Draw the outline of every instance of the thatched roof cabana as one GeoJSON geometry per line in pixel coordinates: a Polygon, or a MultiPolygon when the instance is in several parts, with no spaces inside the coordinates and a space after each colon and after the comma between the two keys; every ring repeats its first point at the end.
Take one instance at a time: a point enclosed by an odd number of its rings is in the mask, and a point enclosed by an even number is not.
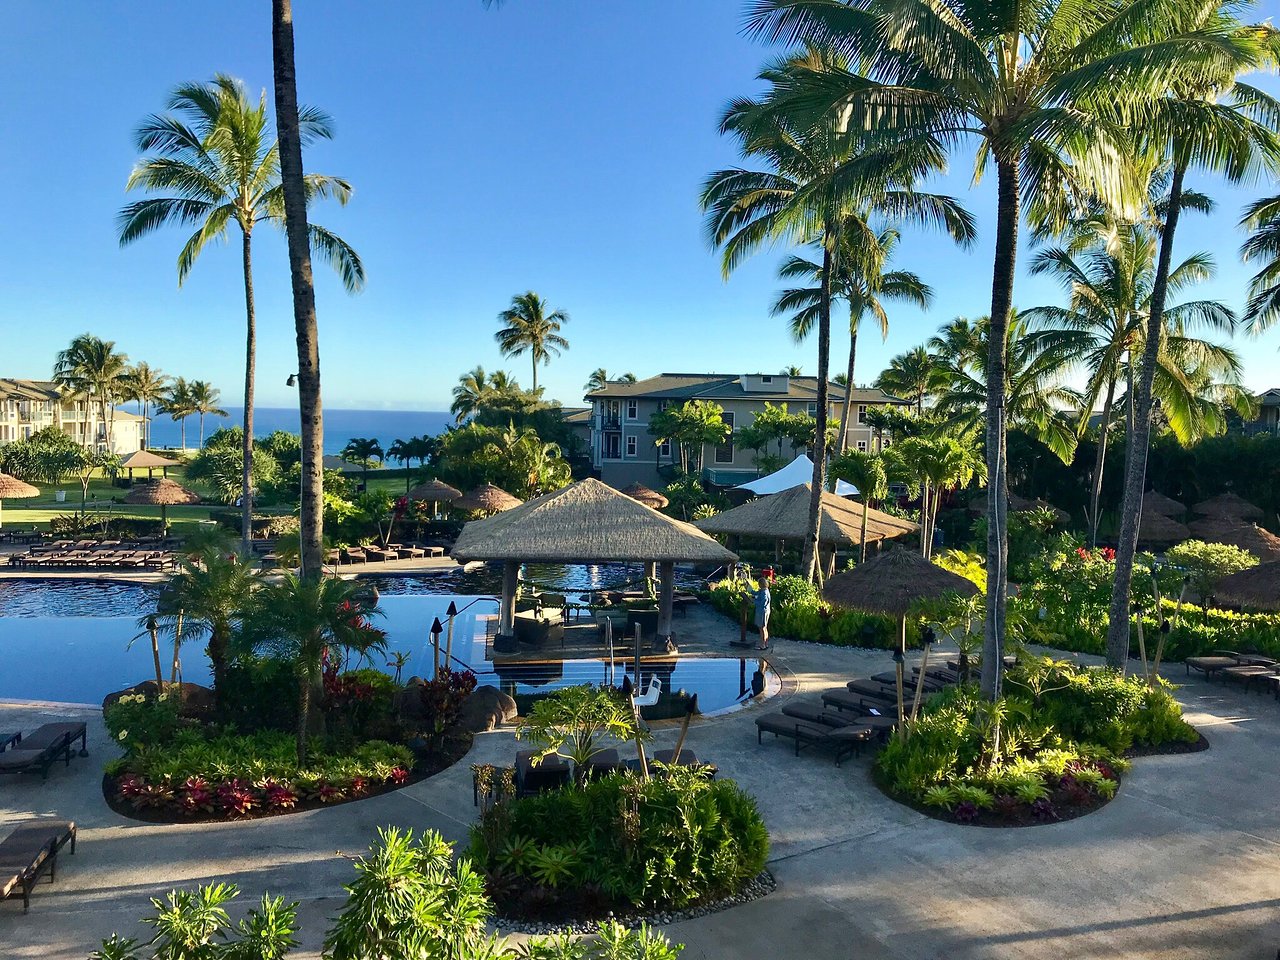
{"type": "Polygon", "coordinates": [[[0,524],[2,524],[2,500],[7,499],[28,499],[40,496],[40,490],[34,486],[8,474],[0,473],[0,524]]]}
{"type": "Polygon", "coordinates": [[[1215,592],[1219,603],[1240,608],[1275,611],[1280,610],[1280,561],[1272,561],[1229,575],[1218,582],[1215,592]]]}
{"type": "Polygon", "coordinates": [[[899,548],[887,551],[875,558],[837,575],[829,580],[823,590],[823,598],[834,605],[903,617],[922,601],[939,598],[949,593],[971,596],[981,592],[974,583],[931,562],[914,551],[899,548]]]}
{"type": "Polygon", "coordinates": [[[173,505],[188,505],[200,503],[199,495],[171,480],[162,478],[135,486],[124,498],[126,503],[138,505],[149,505],[160,506],[162,523],[167,526],[167,507],[173,505]]]}
{"type": "Polygon", "coordinates": [[[461,491],[438,479],[431,479],[414,487],[408,491],[406,495],[409,500],[425,501],[438,503],[443,502],[451,503],[463,496],[461,491]]]}
{"type": "Polygon", "coordinates": [[[509,510],[524,502],[491,483],[486,483],[455,499],[453,504],[457,509],[477,511],[493,514],[509,510]]]}
{"type": "Polygon", "coordinates": [[[1262,520],[1265,514],[1262,509],[1231,492],[1226,492],[1200,502],[1194,505],[1194,512],[1201,515],[1212,516],[1232,517],[1247,520],[1262,520]]]}
{"type": "Polygon", "coordinates": [[[1142,500],[1144,509],[1161,515],[1173,518],[1185,516],[1187,509],[1186,505],[1154,490],[1145,493],[1142,500]]]}
{"type": "Polygon", "coordinates": [[[1212,516],[1196,520],[1189,524],[1190,531],[1197,537],[1207,542],[1230,544],[1246,550],[1264,561],[1280,560],[1280,538],[1251,522],[1224,516],[1212,516]]]}
{"type": "Polygon", "coordinates": [[[659,510],[669,505],[669,499],[662,494],[638,482],[634,482],[621,490],[622,493],[651,508],[659,510]]]}
{"type": "MultiPolygon", "coordinates": [[[[1008,511],[1013,512],[1024,512],[1043,509],[1052,512],[1059,523],[1067,523],[1071,516],[1064,510],[1042,499],[1029,499],[1011,492],[1008,497],[1008,511]]],[[[980,498],[970,501],[969,509],[979,515],[985,515],[988,509],[985,493],[980,498]]]]}
{"type": "Polygon", "coordinates": [[[128,470],[131,478],[135,469],[148,469],[148,478],[152,477],[154,469],[161,468],[165,475],[169,466],[178,466],[180,462],[157,455],[146,450],[139,450],[128,455],[121,463],[121,467],[128,470]]]}
{"type": "Polygon", "coordinates": [[[1161,547],[1173,545],[1191,537],[1191,532],[1186,525],[1167,516],[1144,507],[1139,520],[1138,544],[1147,547],[1161,547]]]}
{"type": "MultiPolygon", "coordinates": [[[[810,484],[802,484],[779,493],[758,498],[707,519],[696,521],[694,525],[703,532],[726,535],[754,536],[777,540],[803,540],[809,529],[810,484]]],[[[846,547],[862,544],[862,505],[824,491],[822,496],[819,538],[819,543],[846,547]]],[[[899,537],[920,530],[916,523],[868,508],[867,542],[872,542],[899,537]]]]}

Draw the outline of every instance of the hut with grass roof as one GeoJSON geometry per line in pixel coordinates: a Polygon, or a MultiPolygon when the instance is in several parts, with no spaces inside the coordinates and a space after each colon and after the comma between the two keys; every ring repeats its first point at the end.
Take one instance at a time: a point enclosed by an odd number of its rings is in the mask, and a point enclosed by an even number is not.
{"type": "Polygon", "coordinates": [[[410,500],[427,502],[431,503],[433,516],[437,513],[436,507],[441,503],[452,504],[462,497],[461,491],[438,479],[430,479],[412,488],[405,495],[410,500]]]}
{"type": "Polygon", "coordinates": [[[1271,561],[1231,574],[1218,582],[1215,592],[1219,604],[1242,609],[1269,611],[1280,611],[1280,561],[1271,561]]]}
{"type": "Polygon", "coordinates": [[[0,473],[0,527],[2,527],[3,519],[3,499],[28,499],[38,497],[40,493],[38,488],[6,473],[0,473]]]}
{"type": "Polygon", "coordinates": [[[622,493],[655,510],[661,510],[669,505],[669,499],[664,495],[642,484],[637,481],[622,489],[622,493]]]}
{"type": "Polygon", "coordinates": [[[1170,546],[1190,538],[1192,535],[1187,526],[1180,522],[1144,506],[1139,521],[1138,542],[1140,546],[1157,549],[1170,546]]]}
{"type": "Polygon", "coordinates": [[[1193,535],[1207,542],[1230,544],[1246,550],[1263,561],[1280,561],[1280,538],[1255,524],[1241,519],[1218,515],[1200,518],[1191,522],[1188,527],[1193,535]]]}
{"type": "Polygon", "coordinates": [[[512,509],[522,504],[521,499],[490,483],[485,483],[454,500],[453,504],[457,509],[473,511],[491,515],[512,509]]]}
{"type": "Polygon", "coordinates": [[[1185,516],[1187,511],[1185,504],[1177,501],[1155,490],[1151,490],[1143,495],[1143,509],[1168,517],[1177,519],[1185,516]]]}
{"type": "Polygon", "coordinates": [[[1257,521],[1263,519],[1265,515],[1261,508],[1231,492],[1226,492],[1195,504],[1193,509],[1196,514],[1204,516],[1215,516],[1257,521]]]}
{"type": "Polygon", "coordinates": [[[188,505],[200,503],[199,495],[172,480],[161,478],[136,486],[125,498],[126,503],[137,505],[151,505],[160,507],[162,526],[168,530],[167,507],[174,505],[188,505]]]}

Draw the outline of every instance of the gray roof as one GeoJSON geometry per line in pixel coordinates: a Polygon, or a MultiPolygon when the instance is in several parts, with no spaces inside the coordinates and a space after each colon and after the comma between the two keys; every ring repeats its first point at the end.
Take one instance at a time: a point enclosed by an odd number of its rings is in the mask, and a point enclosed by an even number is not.
{"type": "MultiPolygon", "coordinates": [[[[664,373],[633,382],[611,381],[603,387],[586,395],[586,399],[636,398],[680,400],[702,399],[709,400],[756,400],[776,402],[792,401],[813,402],[817,397],[818,379],[812,376],[772,375],[776,381],[786,382],[786,389],[768,390],[748,390],[744,388],[742,375],[730,374],[664,373]]],[[[881,404],[906,404],[903,400],[894,397],[877,388],[855,388],[851,394],[853,402],[881,404]]],[[[844,401],[845,388],[832,380],[829,384],[829,395],[832,402],[844,401]]]]}
{"type": "Polygon", "coordinates": [[[562,422],[570,424],[582,424],[589,423],[592,413],[592,408],[588,407],[581,408],[562,408],[562,422]]]}

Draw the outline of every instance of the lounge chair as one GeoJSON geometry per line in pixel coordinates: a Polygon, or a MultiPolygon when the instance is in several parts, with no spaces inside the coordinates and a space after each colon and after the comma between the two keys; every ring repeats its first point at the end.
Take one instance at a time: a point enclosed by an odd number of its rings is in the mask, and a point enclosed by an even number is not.
{"type": "Polygon", "coordinates": [[[897,722],[893,718],[881,715],[857,714],[825,709],[822,705],[806,702],[792,702],[782,707],[782,714],[818,726],[837,728],[851,726],[871,726],[878,734],[891,731],[897,722]]]}
{"type": "Polygon", "coordinates": [[[368,557],[363,549],[355,547],[349,547],[342,550],[341,559],[349,564],[358,562],[361,563],[368,563],[368,557]]]}
{"type": "Polygon", "coordinates": [[[532,751],[518,751],[516,755],[515,768],[515,780],[517,796],[523,797],[558,788],[569,783],[570,775],[569,765],[565,759],[555,754],[546,757],[535,765],[532,760],[536,754],[532,751]]]}
{"type": "Polygon", "coordinates": [[[419,559],[426,557],[426,551],[419,547],[399,545],[395,549],[398,554],[400,559],[419,559]]]}
{"type": "Polygon", "coordinates": [[[835,727],[809,723],[781,713],[772,713],[756,718],[758,744],[763,743],[763,733],[767,732],[792,739],[795,745],[795,755],[799,756],[801,749],[814,746],[834,749],[836,766],[841,766],[842,760],[851,755],[860,754],[862,745],[872,739],[874,732],[870,727],[854,725],[835,727]]]}
{"type": "Polygon", "coordinates": [[[398,560],[399,556],[398,552],[371,546],[363,548],[364,552],[371,561],[378,562],[385,562],[398,560]]]}
{"type": "Polygon", "coordinates": [[[0,844],[0,900],[22,896],[24,913],[29,912],[30,896],[40,875],[47,871],[51,883],[55,881],[57,852],[68,844],[74,856],[76,840],[76,825],[72,820],[36,819],[20,823],[0,844]]]}
{"type": "Polygon", "coordinates": [[[60,759],[69,765],[74,745],[78,739],[81,746],[79,756],[87,756],[86,740],[87,728],[85,723],[70,721],[43,725],[21,740],[19,745],[0,754],[0,773],[20,773],[40,771],[43,778],[47,780],[50,767],[60,759]]]}
{"type": "Polygon", "coordinates": [[[1183,663],[1188,676],[1193,668],[1211,678],[1213,674],[1225,668],[1240,665],[1242,655],[1233,651],[1224,650],[1215,655],[1200,656],[1187,658],[1183,663]]]}
{"type": "Polygon", "coordinates": [[[1264,682],[1263,678],[1277,673],[1280,668],[1276,661],[1265,658],[1243,658],[1239,664],[1223,668],[1219,672],[1226,679],[1243,683],[1247,690],[1257,682],[1264,682]]]}
{"type": "Polygon", "coordinates": [[[896,712],[896,696],[886,693],[873,695],[865,693],[840,689],[833,689],[820,694],[824,705],[840,711],[851,711],[857,714],[867,713],[871,710],[877,710],[880,716],[896,712]]]}

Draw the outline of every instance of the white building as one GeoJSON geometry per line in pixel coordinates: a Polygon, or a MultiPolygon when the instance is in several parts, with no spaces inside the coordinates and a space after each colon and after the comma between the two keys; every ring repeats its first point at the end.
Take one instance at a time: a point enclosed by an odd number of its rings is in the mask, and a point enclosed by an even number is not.
{"type": "MultiPolygon", "coordinates": [[[[82,445],[105,453],[108,447],[108,424],[102,421],[97,404],[84,399],[73,399],[54,382],[0,378],[0,444],[28,438],[39,430],[55,427],[82,445]]],[[[110,415],[111,449],[123,457],[143,447],[143,417],[117,408],[110,415]]]]}

